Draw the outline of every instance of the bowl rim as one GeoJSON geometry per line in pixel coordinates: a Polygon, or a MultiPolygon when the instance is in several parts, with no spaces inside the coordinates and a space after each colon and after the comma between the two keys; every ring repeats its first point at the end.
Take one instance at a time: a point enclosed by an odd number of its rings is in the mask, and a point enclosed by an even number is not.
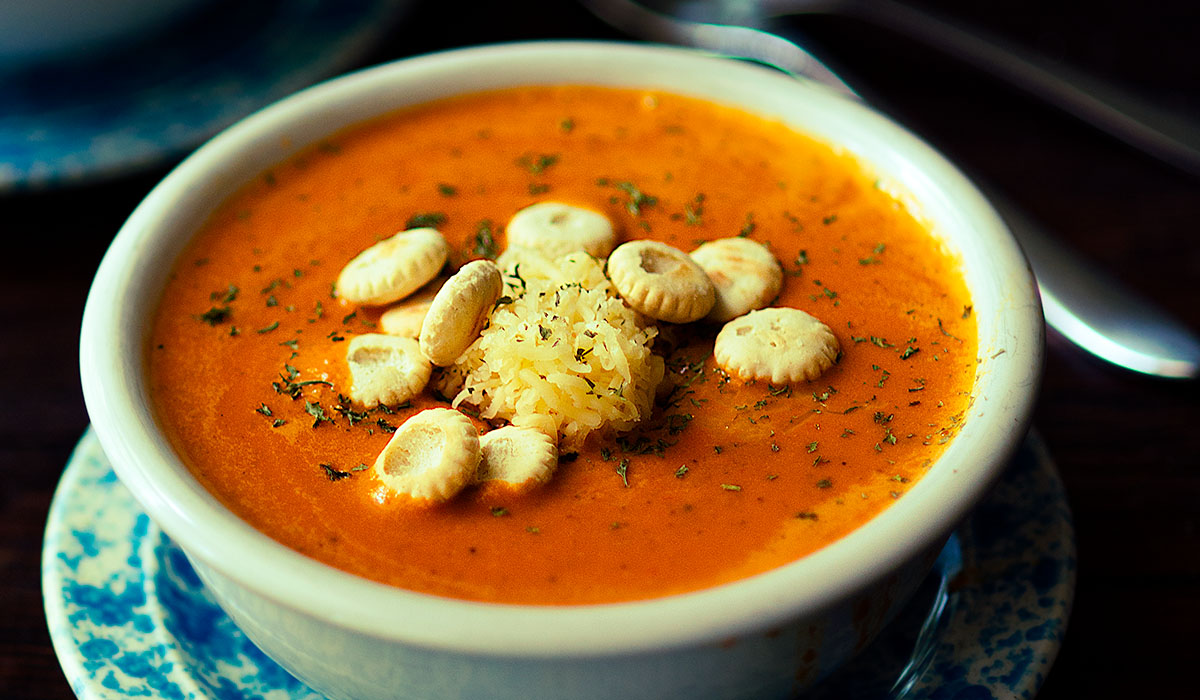
{"type": "Polygon", "coordinates": [[[82,318],[80,362],[85,402],[99,439],[120,478],[151,517],[189,556],[250,591],[329,625],[404,644],[483,655],[552,658],[613,655],[690,646],[772,628],[817,612],[859,591],[939,544],[997,477],[1027,429],[1040,374],[1044,326],[1031,271],[1003,222],[976,188],[938,152],[881,114],[824,88],[763,67],[686,49],[611,41],[542,41],[453,49],[369,68],[311,87],[247,117],[210,140],[170,172],[139,205],[115,237],[98,270],[82,318]],[[973,300],[980,289],[995,300],[978,315],[981,363],[970,417],[935,465],[901,498],[849,535],[802,559],[750,578],[695,592],[640,601],[580,606],[533,606],[475,602],[406,591],[342,572],[291,550],[239,520],[196,481],[159,432],[144,378],[144,323],[178,250],[198,224],[194,216],[293,151],[357,121],[440,96],[515,85],[553,82],[622,85],[698,95],[790,121],[801,103],[805,130],[821,139],[823,128],[837,133],[836,145],[903,186],[925,214],[967,229],[953,241],[975,247],[960,251],[973,300]]]}

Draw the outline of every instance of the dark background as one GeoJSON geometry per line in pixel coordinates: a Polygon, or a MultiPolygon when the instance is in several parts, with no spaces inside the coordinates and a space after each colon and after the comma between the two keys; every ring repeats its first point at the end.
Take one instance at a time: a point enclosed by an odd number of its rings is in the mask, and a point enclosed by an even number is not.
{"type": "MultiPolygon", "coordinates": [[[[1043,386],[1034,419],[1064,479],[1076,522],[1079,565],[1076,605],[1060,655],[1041,692],[1041,698],[1194,697],[1200,615],[1200,460],[1196,459],[1200,412],[1197,383],[1151,379],[1099,364],[1050,334],[1043,386]]],[[[983,174],[1094,263],[1200,330],[1200,177],[1181,174],[930,50],[858,21],[811,15],[794,22],[809,46],[884,110],[968,168],[983,174]]],[[[91,277],[109,241],[127,215],[170,166],[108,182],[54,191],[0,195],[0,534],[0,698],[72,698],[50,645],[41,606],[39,556],[48,503],[70,452],[87,425],[77,371],[79,321],[91,277]]],[[[1192,3],[1064,2],[989,0],[968,3],[912,0],[1088,71],[1200,120],[1200,10],[1192,3]]],[[[362,66],[445,47],[541,38],[621,38],[574,3],[515,1],[499,3],[418,2],[362,66]]]]}

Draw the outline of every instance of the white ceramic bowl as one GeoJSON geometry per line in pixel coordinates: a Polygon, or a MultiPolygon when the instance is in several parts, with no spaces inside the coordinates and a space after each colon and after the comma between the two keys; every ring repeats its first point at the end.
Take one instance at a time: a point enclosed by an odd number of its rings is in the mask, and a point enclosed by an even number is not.
{"type": "Polygon", "coordinates": [[[870,638],[923,577],[945,538],[997,476],[1026,430],[1040,370],[1044,326],[1032,276],[1015,242],[987,202],[955,168],[918,139],[869,109],[768,69],[677,49],[602,43],[567,42],[482,47],[410,59],[333,80],[269,107],[223,132],[176,168],[141,204],[117,236],[97,275],[82,322],[81,363],[86,402],[97,433],[118,474],[151,516],[181,546],[215,597],[252,640],[298,677],[332,698],[784,697],[827,674],[870,638]],[[213,208],[238,187],[302,147],[340,128],[402,106],[471,91],[524,84],[565,82],[650,87],[700,96],[780,119],[856,155],[931,224],[933,232],[961,256],[978,323],[981,361],[969,418],[942,458],[902,499],[849,536],[797,562],[746,580],[695,593],[634,603],[573,607],[526,607],[450,600],[391,588],[329,568],[280,545],[237,519],[192,478],[156,425],[143,367],[147,326],[173,260],[213,208]]]}

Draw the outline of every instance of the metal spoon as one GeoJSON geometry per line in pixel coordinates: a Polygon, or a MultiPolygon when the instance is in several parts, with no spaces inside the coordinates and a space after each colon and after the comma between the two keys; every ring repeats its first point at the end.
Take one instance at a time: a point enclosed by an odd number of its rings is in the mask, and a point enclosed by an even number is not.
{"type": "MultiPolygon", "coordinates": [[[[1037,279],[1048,325],[1091,354],[1113,364],[1145,374],[1171,378],[1200,378],[1200,339],[1177,320],[1082,260],[1077,254],[1052,239],[1038,224],[994,191],[981,185],[1025,252],[1037,279]]],[[[628,0],[583,0],[583,4],[604,21],[627,33],[649,41],[693,47],[727,56],[751,59],[791,74],[811,79],[853,99],[861,99],[853,89],[816,58],[796,44],[776,34],[749,27],[691,21],[660,14],[628,0]]]]}
{"type": "Polygon", "coordinates": [[[743,26],[780,32],[779,18],[807,14],[826,14],[853,17],[915,40],[985,72],[1174,167],[1194,175],[1200,175],[1200,124],[1147,103],[1110,83],[1028,51],[976,29],[969,29],[927,12],[893,0],[648,0],[648,6],[659,8],[667,15],[696,22],[743,26]]]}

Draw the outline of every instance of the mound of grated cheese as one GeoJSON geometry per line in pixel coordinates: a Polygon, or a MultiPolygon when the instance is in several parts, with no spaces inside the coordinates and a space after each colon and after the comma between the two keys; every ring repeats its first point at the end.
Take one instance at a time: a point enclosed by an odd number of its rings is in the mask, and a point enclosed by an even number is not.
{"type": "Polygon", "coordinates": [[[623,302],[603,272],[602,262],[584,253],[574,253],[544,264],[506,268],[506,292],[479,338],[441,375],[438,388],[457,406],[464,403],[475,405],[484,419],[500,418],[559,437],[560,451],[575,451],[594,431],[606,434],[628,430],[650,415],[656,388],[664,374],[663,358],[651,353],[650,345],[658,330],[623,302]]]}

